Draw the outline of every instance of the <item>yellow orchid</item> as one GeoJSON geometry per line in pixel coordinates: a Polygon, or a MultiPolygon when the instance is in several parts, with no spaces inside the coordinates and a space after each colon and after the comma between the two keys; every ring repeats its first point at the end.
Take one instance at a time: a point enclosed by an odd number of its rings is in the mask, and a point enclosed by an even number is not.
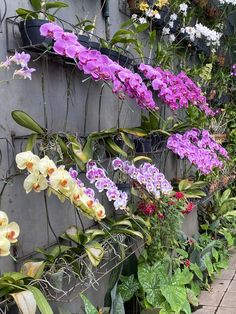
{"type": "Polygon", "coordinates": [[[26,169],[31,173],[35,172],[38,168],[38,166],[40,159],[37,155],[35,155],[30,151],[25,151],[27,152],[22,152],[16,155],[16,159],[17,167],[22,170],[25,169],[26,169]]]}
{"type": "Polygon", "coordinates": [[[40,160],[39,163],[38,168],[40,172],[44,177],[51,176],[57,169],[56,165],[55,164],[52,160],[50,160],[48,156],[46,156],[40,160]]]}
{"type": "Polygon", "coordinates": [[[17,241],[17,237],[19,236],[20,230],[18,223],[12,222],[8,224],[8,217],[6,213],[2,211],[0,211],[0,256],[6,256],[10,254],[10,247],[11,243],[16,243],[17,241]]]}
{"type": "Polygon", "coordinates": [[[10,253],[10,241],[3,236],[0,236],[0,256],[8,256],[10,253]]]}
{"type": "Polygon", "coordinates": [[[2,211],[0,211],[0,227],[5,226],[8,224],[8,217],[6,213],[2,211]]]}
{"type": "Polygon", "coordinates": [[[57,170],[53,172],[49,179],[51,187],[55,190],[57,190],[63,193],[64,194],[68,197],[70,197],[70,195],[75,185],[75,183],[69,173],[69,172],[64,169],[64,166],[60,166],[57,170]]]}
{"type": "Polygon", "coordinates": [[[28,175],[24,181],[24,189],[25,189],[27,194],[33,190],[36,192],[39,192],[43,190],[47,189],[48,185],[48,183],[45,177],[41,174],[38,173],[40,172],[35,172],[28,175]]]}
{"type": "Polygon", "coordinates": [[[155,6],[159,7],[160,8],[161,8],[166,5],[168,5],[169,1],[170,0],[159,0],[155,2],[155,6]]]}
{"type": "Polygon", "coordinates": [[[139,8],[140,10],[144,12],[148,10],[149,8],[149,7],[148,3],[144,2],[141,2],[139,8]]]}

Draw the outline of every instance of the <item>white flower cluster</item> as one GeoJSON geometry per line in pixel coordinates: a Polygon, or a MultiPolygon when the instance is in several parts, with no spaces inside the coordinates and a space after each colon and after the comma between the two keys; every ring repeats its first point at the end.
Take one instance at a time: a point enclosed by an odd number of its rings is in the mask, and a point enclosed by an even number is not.
{"type": "Polygon", "coordinates": [[[236,0],[219,0],[220,4],[231,4],[236,5],[236,0]]]}
{"type": "Polygon", "coordinates": [[[220,44],[220,39],[222,35],[222,33],[217,32],[214,30],[212,30],[205,26],[200,23],[198,23],[193,27],[191,27],[189,26],[181,29],[181,32],[184,33],[188,34],[191,41],[193,42],[196,40],[194,39],[199,39],[201,38],[206,39],[206,45],[209,46],[219,46],[220,44]]]}

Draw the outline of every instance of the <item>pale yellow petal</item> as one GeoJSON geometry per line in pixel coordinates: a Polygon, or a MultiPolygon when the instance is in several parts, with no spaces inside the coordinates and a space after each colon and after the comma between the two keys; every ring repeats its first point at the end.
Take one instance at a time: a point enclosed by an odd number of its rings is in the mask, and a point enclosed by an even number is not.
{"type": "Polygon", "coordinates": [[[10,241],[4,237],[2,235],[0,238],[0,256],[8,256],[10,253],[10,241]]]}
{"type": "Polygon", "coordinates": [[[0,211],[0,226],[6,226],[8,223],[8,218],[7,214],[3,211],[0,211]]]}

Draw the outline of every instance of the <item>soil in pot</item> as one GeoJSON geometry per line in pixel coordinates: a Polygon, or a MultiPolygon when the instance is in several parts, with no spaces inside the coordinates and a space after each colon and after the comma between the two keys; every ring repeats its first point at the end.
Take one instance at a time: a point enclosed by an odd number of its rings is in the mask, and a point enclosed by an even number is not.
{"type": "Polygon", "coordinates": [[[19,23],[19,28],[21,35],[23,46],[28,46],[39,45],[43,43],[45,43],[48,45],[52,43],[52,40],[44,37],[40,35],[40,28],[43,24],[48,23],[48,20],[32,19],[28,20],[24,20],[19,23]]]}

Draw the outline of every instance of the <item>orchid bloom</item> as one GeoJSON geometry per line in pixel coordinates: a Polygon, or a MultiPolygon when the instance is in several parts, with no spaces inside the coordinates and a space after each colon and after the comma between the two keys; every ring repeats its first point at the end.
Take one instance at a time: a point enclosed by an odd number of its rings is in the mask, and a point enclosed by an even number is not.
{"type": "MultiPolygon", "coordinates": [[[[27,194],[33,190],[37,192],[48,189],[49,192],[55,194],[62,202],[66,199],[70,200],[73,205],[77,208],[80,208],[85,215],[89,218],[93,218],[99,221],[106,216],[104,208],[95,197],[94,191],[90,188],[86,188],[83,183],[77,178],[78,172],[72,169],[67,171],[64,166],[57,167],[53,161],[46,156],[41,159],[36,155],[29,151],[17,154],[16,159],[17,165],[19,169],[27,169],[30,173],[26,178],[24,182],[24,188],[27,194]]],[[[2,217],[0,214],[0,226],[7,223],[6,217],[2,214],[2,217]]]]}
{"type": "Polygon", "coordinates": [[[16,243],[20,232],[20,229],[18,224],[14,222],[8,223],[8,217],[6,213],[2,211],[0,211],[0,256],[8,256],[10,253],[10,247],[11,243],[16,243]]]}
{"type": "Polygon", "coordinates": [[[36,170],[38,170],[38,167],[40,159],[37,155],[35,155],[30,151],[25,151],[27,152],[22,152],[18,154],[17,153],[16,159],[17,167],[22,170],[25,169],[26,169],[31,173],[32,173],[36,170]]]}

